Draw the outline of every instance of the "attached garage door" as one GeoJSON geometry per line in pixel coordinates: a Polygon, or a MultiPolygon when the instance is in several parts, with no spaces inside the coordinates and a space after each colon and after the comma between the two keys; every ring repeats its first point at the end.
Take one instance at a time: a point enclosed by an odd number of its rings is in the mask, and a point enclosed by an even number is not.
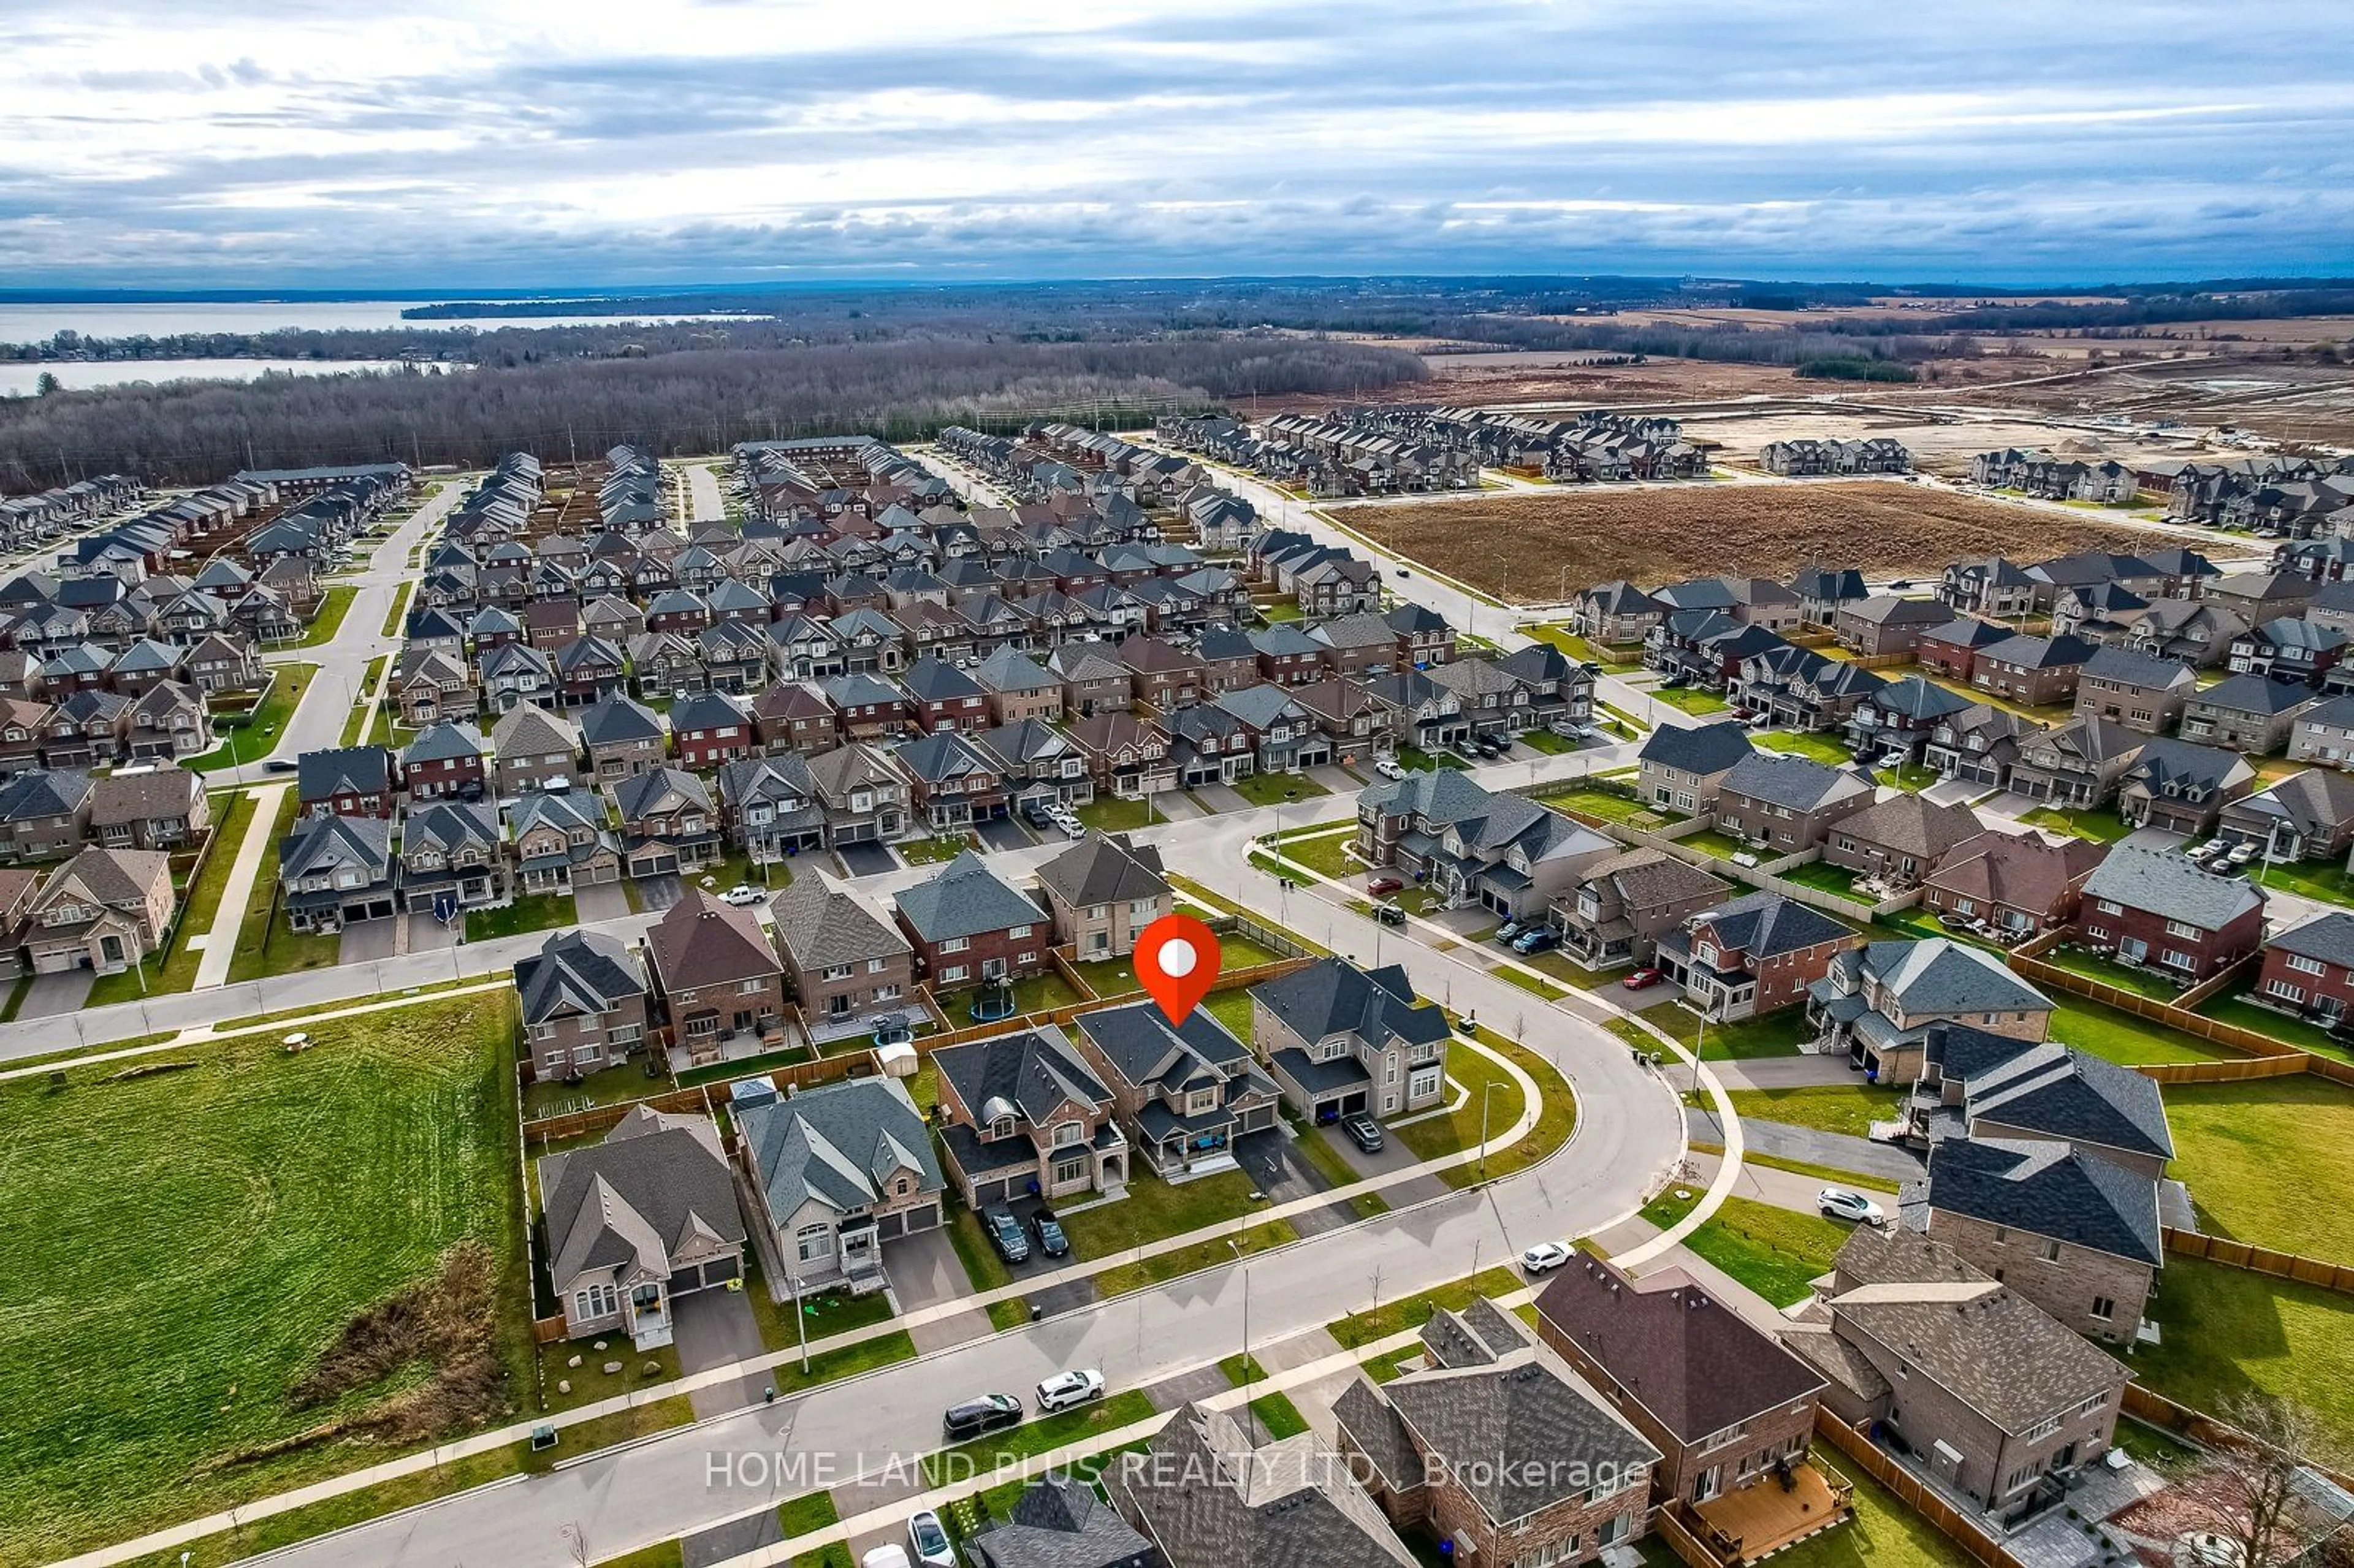
{"type": "Polygon", "coordinates": [[[1010,1195],[1010,1183],[1006,1179],[1000,1178],[977,1181],[973,1185],[975,1207],[1006,1202],[1010,1195]]]}
{"type": "Polygon", "coordinates": [[[943,1223],[943,1213],[938,1201],[935,1200],[933,1203],[924,1208],[909,1211],[905,1216],[905,1230],[909,1233],[938,1229],[943,1223]]]}
{"type": "Polygon", "coordinates": [[[887,1213],[876,1216],[875,1231],[878,1240],[893,1239],[904,1234],[904,1216],[897,1213],[887,1213]]]}
{"type": "Polygon", "coordinates": [[[619,867],[613,863],[596,863],[580,868],[576,874],[580,879],[591,885],[601,885],[619,881],[619,867]]]}

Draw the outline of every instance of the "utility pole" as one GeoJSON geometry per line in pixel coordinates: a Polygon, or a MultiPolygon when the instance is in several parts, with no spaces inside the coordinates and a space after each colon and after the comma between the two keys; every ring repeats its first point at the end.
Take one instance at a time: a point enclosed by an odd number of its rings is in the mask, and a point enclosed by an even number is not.
{"type": "Polygon", "coordinates": [[[1227,1244],[1239,1266],[1242,1284],[1242,1365],[1244,1379],[1246,1428],[1255,1445],[1257,1441],[1256,1415],[1250,1407],[1251,1396],[1250,1391],[1255,1380],[1256,1369],[1251,1356],[1248,1310],[1249,1301],[1249,1269],[1238,1239],[1229,1238],[1227,1244]]]}

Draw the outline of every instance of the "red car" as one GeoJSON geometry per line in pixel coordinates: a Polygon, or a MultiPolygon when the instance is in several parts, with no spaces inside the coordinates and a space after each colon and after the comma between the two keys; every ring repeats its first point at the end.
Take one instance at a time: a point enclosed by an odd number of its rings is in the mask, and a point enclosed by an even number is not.
{"type": "Polygon", "coordinates": [[[1393,876],[1380,876],[1369,879],[1366,885],[1366,893],[1377,896],[1389,895],[1400,891],[1404,885],[1402,879],[1393,876]]]}
{"type": "Polygon", "coordinates": [[[1666,977],[1658,969],[1647,967],[1633,970],[1622,980],[1623,988],[1632,991],[1644,990],[1662,983],[1666,977]]]}

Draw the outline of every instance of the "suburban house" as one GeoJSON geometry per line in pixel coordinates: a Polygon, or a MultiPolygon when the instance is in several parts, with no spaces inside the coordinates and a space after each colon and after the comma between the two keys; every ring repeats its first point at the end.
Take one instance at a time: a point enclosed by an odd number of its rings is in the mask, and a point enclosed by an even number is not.
{"type": "Polygon", "coordinates": [[[1937,1240],[1901,1226],[1854,1231],[1836,1257],[1829,1288],[1782,1336],[1785,1346],[1825,1375],[1824,1408],[1858,1430],[1885,1429],[1924,1459],[1935,1478],[2004,1520],[2016,1519],[2061,1500],[2067,1475],[2097,1460],[2111,1443],[2130,1370],[2009,1287],[1971,1266],[1937,1240]]]}
{"type": "Polygon", "coordinates": [[[1480,1297],[1462,1310],[1437,1310],[1420,1330],[1425,1366],[1381,1384],[1360,1373],[1332,1405],[1340,1446],[1392,1523],[1446,1542],[1459,1557],[1478,1563],[1568,1564],[1592,1561],[1645,1531],[1652,1470],[1661,1453],[1625,1415],[1612,1409],[1548,1347],[1533,1342],[1518,1319],[1480,1297]]]}
{"type": "Polygon", "coordinates": [[[587,751],[588,778],[599,785],[638,776],[666,763],[669,729],[660,715],[621,694],[614,692],[580,711],[578,720],[579,737],[587,751]]]}
{"type": "Polygon", "coordinates": [[[645,973],[639,955],[620,939],[597,932],[571,929],[550,933],[537,954],[518,960],[514,969],[523,1031],[535,1079],[541,1081],[569,1081],[614,1064],[645,1044],[649,1020],[645,973]]]}
{"type": "Polygon", "coordinates": [[[952,991],[976,983],[1029,977],[1046,966],[1051,930],[1045,915],[1029,895],[1005,882],[981,857],[968,849],[928,878],[896,894],[896,922],[910,940],[918,964],[937,991],[952,991]]]}
{"type": "Polygon", "coordinates": [[[2104,806],[2115,795],[2119,780],[2147,741],[2146,736],[2112,720],[2079,715],[2049,730],[2022,739],[2011,772],[2009,789],[2031,799],[2062,810],[2104,806]]]}
{"type": "Polygon", "coordinates": [[[1823,843],[1836,823],[1872,804],[1877,791],[1870,780],[1854,773],[1790,754],[1759,753],[1741,760],[1723,778],[1713,812],[1720,830],[1779,855],[1799,853],[1823,843]]]}
{"type": "Polygon", "coordinates": [[[933,1150],[931,1131],[900,1080],[887,1076],[857,1077],[780,1096],[766,1078],[744,1079],[731,1086],[730,1108],[739,1136],[740,1149],[784,1277],[770,1280],[772,1294],[798,1302],[802,1292],[845,1285],[857,1296],[885,1289],[885,1243],[942,1226],[946,1184],[933,1150]]]}
{"type": "Polygon", "coordinates": [[[652,977],[678,1042],[697,1063],[720,1060],[726,1040],[741,1037],[770,1037],[781,1031],[785,1004],[782,971],[761,926],[750,910],[727,905],[692,885],[647,931],[646,946],[652,977]]]}
{"type": "Polygon", "coordinates": [[[2333,909],[2274,937],[2264,946],[2263,960],[2252,994],[2254,1001],[2330,1027],[2354,1008],[2354,915],[2333,909]]]}
{"type": "Polygon", "coordinates": [[[1614,842],[1572,819],[1519,795],[1491,792],[1456,769],[1431,769],[1369,786],[1359,793],[1355,847],[1360,859],[1370,867],[1395,866],[1451,907],[1475,902],[1504,917],[1525,918],[1539,912],[1574,884],[1582,868],[1617,852],[1614,842]]]}
{"type": "Polygon", "coordinates": [[[1744,728],[1734,724],[1706,724],[1695,726],[1665,725],[1653,730],[1638,751],[1638,789],[1640,799],[1659,810],[1691,815],[1712,810],[1723,779],[1735,766],[1756,753],[1744,728]]]}
{"type": "Polygon", "coordinates": [[[2077,936],[2087,948],[2132,967],[2155,967],[2187,986],[2207,980],[2257,950],[2263,940],[2265,896],[2242,878],[2209,872],[2178,852],[2122,844],[2115,846],[2085,882],[2077,921],[2077,936]]]}
{"type": "MultiPolygon", "coordinates": [[[[1797,1491],[1830,1491],[1819,1473],[1807,1478],[1818,1398],[1827,1380],[1677,1267],[1664,1268],[1638,1279],[1603,1258],[1582,1254],[1542,1286],[1536,1299],[1538,1336],[1662,1454],[1652,1478],[1654,1499],[1692,1506],[1706,1523],[1712,1500],[1769,1480],[1798,1478],[1797,1491]]],[[[1824,1508],[1817,1524],[1836,1523],[1838,1511],[1824,1508]]]]}
{"type": "Polygon", "coordinates": [[[1681,926],[1687,917],[1721,901],[1732,885],[1712,873],[1658,849],[1639,848],[1610,855],[1586,865],[1575,884],[1553,900],[1549,917],[1562,933],[1562,949],[1587,968],[1609,969],[1652,963],[1660,937],[1681,926]]]}
{"type": "Polygon", "coordinates": [[[720,816],[708,787],[699,777],[677,768],[663,766],[613,780],[605,788],[620,820],[625,869],[631,877],[639,879],[692,872],[719,858],[721,851],[720,816]]]}
{"type": "Polygon", "coordinates": [[[1080,1013],[1074,1022],[1076,1048],[1114,1097],[1114,1114],[1128,1141],[1163,1177],[1233,1169],[1232,1147],[1236,1138],[1278,1128],[1280,1090],[1262,1071],[1250,1051],[1208,1008],[1197,1007],[1175,1025],[1155,1002],[1137,1003],[1080,1013]]]}
{"type": "Polygon", "coordinates": [[[964,1552],[977,1568],[1160,1568],[1163,1561],[1150,1542],[1099,1498],[1093,1485],[1075,1475],[1049,1475],[1030,1482],[1001,1520],[992,1520],[964,1540],[964,1552]]]}
{"type": "Polygon", "coordinates": [[[1839,645],[1866,657],[1914,653],[1922,636],[1941,628],[1952,620],[1951,607],[1936,600],[1882,595],[1840,604],[1831,627],[1839,645]]]}
{"type": "Polygon", "coordinates": [[[300,819],[278,845],[282,903],[292,930],[330,934],[362,920],[392,916],[396,910],[390,821],[378,817],[329,813],[300,819]]]}
{"type": "Polygon", "coordinates": [[[2215,685],[2192,693],[2183,705],[2180,735],[2185,739],[2258,756],[2285,749],[2296,718],[2319,701],[2312,689],[2301,683],[2278,681],[2252,673],[2232,676],[2215,685]]]}
{"type": "Polygon", "coordinates": [[[1150,1542],[1169,1568],[1236,1568],[1236,1564],[1314,1564],[1316,1568],[1416,1568],[1416,1562],[1341,1456],[1331,1451],[1312,1429],[1266,1444],[1257,1444],[1235,1416],[1189,1402],[1174,1411],[1140,1456],[1114,1463],[1102,1476],[1109,1499],[1121,1517],[1150,1542]]]}
{"type": "Polygon", "coordinates": [[[2160,735],[2173,728],[2197,683],[2194,670],[2175,659],[2115,646],[2104,646],[2082,665],[2073,709],[2077,716],[2105,719],[2143,735],[2160,735]]]}
{"type": "Polygon", "coordinates": [[[2337,768],[2354,767],[2354,695],[2333,696],[2294,715],[2287,754],[2291,761],[2317,763],[2337,768]]]}
{"type": "Polygon", "coordinates": [[[1362,1113],[1384,1117],[1416,1112],[1438,1104],[1445,1095],[1445,1065],[1451,1033],[1442,1008],[1416,998],[1403,966],[1394,964],[1368,970],[1339,958],[1326,958],[1251,989],[1254,1050],[1269,1070],[1295,1114],[1314,1123],[1362,1113]]]}
{"type": "Polygon", "coordinates": [[[563,1310],[566,1338],[578,1339],[606,1332],[626,1334],[640,1353],[673,1343],[675,1298],[738,1280],[743,1277],[746,1228],[737,1204],[735,1181],[715,1122],[707,1116],[663,1114],[642,1104],[635,1107],[595,1146],[543,1156],[536,1164],[551,1285],[563,1310]]]}
{"type": "Polygon", "coordinates": [[[1113,1114],[1114,1096],[1058,1030],[1044,1027],[941,1048],[934,1054],[947,1174],[968,1206],[975,1209],[1029,1194],[1056,1202],[1071,1194],[1119,1189],[1129,1181],[1129,1146],[1113,1114]]]}
{"type": "Polygon", "coordinates": [[[30,768],[0,781],[0,833],[5,833],[5,849],[11,859],[39,860],[69,854],[88,838],[95,787],[91,776],[84,770],[30,768]]]}
{"type": "Polygon", "coordinates": [[[1978,834],[1982,828],[1975,813],[1965,804],[1940,805],[1916,794],[1902,792],[1839,821],[1823,850],[1825,863],[1856,872],[1894,891],[1910,888],[1929,874],[1956,846],[1978,834]]]}
{"type": "Polygon", "coordinates": [[[88,845],[47,875],[28,907],[21,942],[27,965],[36,974],[84,969],[109,975],[140,964],[158,950],[173,922],[177,906],[168,852],[88,845]]]}
{"type": "Polygon", "coordinates": [[[401,821],[398,851],[401,907],[413,912],[433,911],[453,918],[460,910],[505,902],[510,893],[503,830],[495,806],[445,799],[413,808],[401,821]]]}
{"type": "Polygon", "coordinates": [[[1761,890],[1689,916],[1677,931],[1661,934],[1657,944],[1658,967],[1686,991],[1706,1019],[1727,1022],[1799,1003],[1827,972],[1834,957],[1857,939],[1849,927],[1807,905],[1761,890]]]}
{"type": "Polygon", "coordinates": [[[2243,797],[2224,807],[2217,824],[2218,836],[2252,844],[2271,863],[2346,860],[2354,842],[2354,778],[2330,768],[2310,768],[2293,773],[2264,789],[2243,797]]]}
{"type": "Polygon", "coordinates": [[[1057,942],[1070,946],[1078,962],[1128,956],[1143,928],[1173,910],[1173,896],[1156,846],[1134,843],[1126,834],[1108,834],[1095,829],[1081,840],[1039,866],[1038,874],[1057,942]]]}
{"type": "Polygon", "coordinates": [[[527,704],[507,710],[493,726],[490,740],[494,757],[494,778],[499,794],[511,797],[534,791],[563,791],[581,783],[581,730],[570,717],[527,704]]]}
{"type": "Polygon", "coordinates": [[[2084,884],[2106,853],[2106,846],[2069,834],[2014,833],[1988,830],[1954,846],[1923,880],[1923,906],[1949,925],[1988,927],[2007,938],[2023,939],[2073,920],[2084,884]]]}
{"type": "Polygon", "coordinates": [[[876,913],[860,895],[828,885],[821,875],[810,874],[798,879],[771,900],[778,945],[800,1006],[803,1028],[815,1039],[828,1039],[868,1026],[875,1016],[905,1006],[915,984],[913,947],[895,925],[876,913]]]}
{"type": "Polygon", "coordinates": [[[398,807],[397,777],[392,752],[381,746],[359,746],[302,752],[298,758],[297,794],[303,817],[329,813],[390,820],[398,807]]]}
{"type": "Polygon", "coordinates": [[[1875,1082],[1910,1082],[1919,1075],[1925,1040],[1932,1024],[1953,1022],[2028,1041],[2046,1039],[2054,1005],[2050,999],[2009,970],[1998,957],[1976,947],[1940,938],[1916,941],[1872,941],[1838,954],[1826,976],[1810,988],[1808,1017],[1829,1049],[1845,1048],[1850,1062],[1875,1082]]]}
{"type": "Polygon", "coordinates": [[[1953,1138],[2059,1142],[2147,1178],[2161,1178],[2176,1152],[2158,1084],[2145,1075],[2067,1045],[2024,1041],[1959,1023],[1934,1025],[1925,1038],[1923,1065],[1912,1094],[1907,1138],[1918,1149],[1953,1138]]]}
{"type": "Polygon", "coordinates": [[[202,776],[177,766],[122,768],[90,783],[88,830],[98,843],[114,848],[175,849],[200,838],[210,830],[211,809],[202,776]]]}
{"type": "Polygon", "coordinates": [[[1971,687],[2022,705],[2036,706],[2072,702],[2076,692],[2081,669],[2097,652],[2094,645],[2073,636],[2043,637],[2020,635],[1981,649],[1974,661],[1971,687]]]}
{"type": "Polygon", "coordinates": [[[490,786],[483,739],[470,725],[445,721],[430,725],[412,738],[400,753],[400,770],[404,788],[411,803],[449,799],[481,800],[490,786]]]}
{"type": "Polygon", "coordinates": [[[2116,805],[2120,817],[2131,826],[2155,828],[2192,837],[2212,831],[2224,807],[2252,792],[2256,779],[2255,768],[2237,752],[2168,736],[2147,741],[2120,776],[2116,805]]]}
{"type": "Polygon", "coordinates": [[[587,794],[534,793],[506,803],[519,890],[527,895],[573,893],[581,887],[617,883],[621,877],[620,839],[608,828],[604,801],[587,794]]]}

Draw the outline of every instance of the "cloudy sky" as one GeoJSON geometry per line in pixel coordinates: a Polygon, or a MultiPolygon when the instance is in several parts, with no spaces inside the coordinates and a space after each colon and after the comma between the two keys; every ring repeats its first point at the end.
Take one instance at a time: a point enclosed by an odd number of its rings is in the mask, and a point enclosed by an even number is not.
{"type": "Polygon", "coordinates": [[[1225,0],[8,0],[0,9],[0,285],[504,287],[835,278],[1604,270],[2041,282],[2354,270],[2354,46],[2341,0],[1973,0],[1972,4],[1373,0],[1237,5],[1225,0]]]}

